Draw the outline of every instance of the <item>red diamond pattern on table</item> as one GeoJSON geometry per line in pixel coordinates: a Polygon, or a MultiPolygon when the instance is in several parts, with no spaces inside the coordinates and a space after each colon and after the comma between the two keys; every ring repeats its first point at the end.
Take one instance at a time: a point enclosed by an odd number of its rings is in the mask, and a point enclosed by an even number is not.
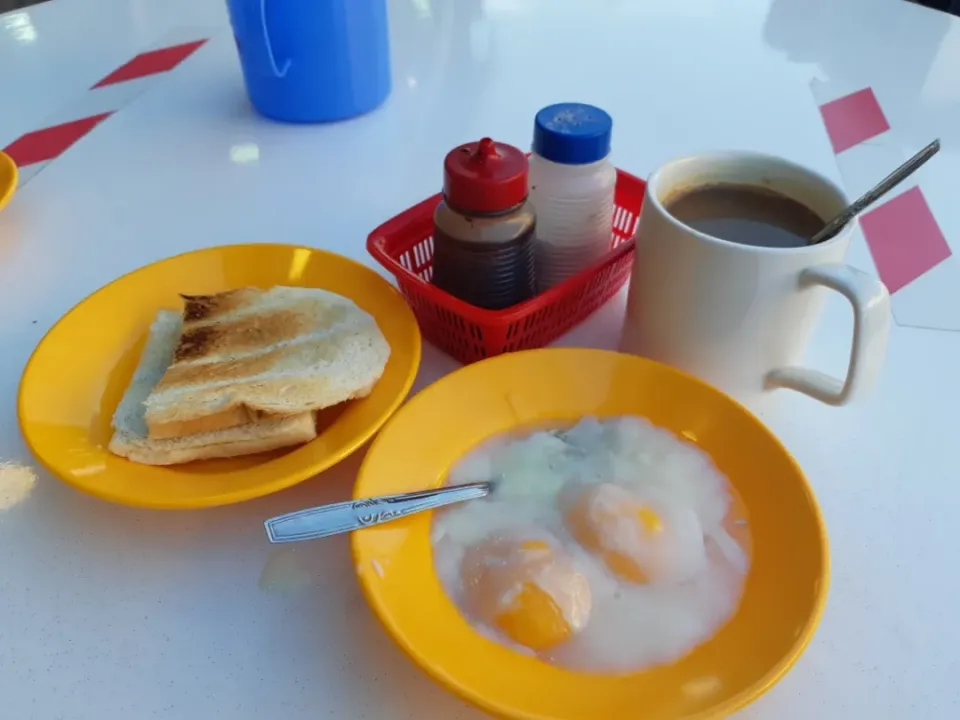
{"type": "Polygon", "coordinates": [[[869,139],[889,130],[890,126],[882,110],[872,89],[868,87],[848,95],[838,98],[819,107],[834,151],[838,154],[869,139]]]}
{"type": "Polygon", "coordinates": [[[951,250],[919,187],[915,187],[861,216],[860,223],[879,275],[892,294],[915,280],[951,256],[951,250]]]}
{"type": "Polygon", "coordinates": [[[22,136],[4,148],[4,152],[12,158],[17,166],[21,168],[57,157],[113,113],[106,112],[100,114],[71,121],[32,132],[22,136]]]}
{"type": "Polygon", "coordinates": [[[190,42],[141,53],[125,64],[112,72],[97,83],[91,89],[126,81],[171,70],[182,62],[206,42],[206,39],[190,42]]]}

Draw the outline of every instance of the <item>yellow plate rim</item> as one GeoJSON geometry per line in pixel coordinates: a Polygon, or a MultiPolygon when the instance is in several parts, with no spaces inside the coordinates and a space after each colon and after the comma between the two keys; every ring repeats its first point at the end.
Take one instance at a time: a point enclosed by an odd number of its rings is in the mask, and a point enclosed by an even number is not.
{"type": "Polygon", "coordinates": [[[131,270],[88,294],[69,309],[47,330],[32,352],[21,375],[17,396],[17,421],[23,439],[34,458],[53,476],[68,485],[88,495],[126,506],[168,510],[209,508],[233,504],[269,495],[299,484],[340,463],[354,453],[374,436],[406,400],[417,377],[422,356],[422,335],[412,310],[397,288],[371,268],[343,255],[319,248],[281,243],[236,243],[192,250],[166,257],[131,270]],[[350,443],[338,457],[331,456],[302,467],[299,472],[287,474],[252,488],[181,502],[151,502],[117,493],[105,492],[90,487],[54,467],[37,450],[23,418],[24,389],[35,358],[48,338],[65,318],[76,311],[94,296],[121,281],[163,263],[172,262],[191,255],[235,248],[281,248],[290,251],[304,250],[351,263],[386,285],[396,296],[404,312],[408,313],[414,333],[413,342],[414,352],[409,359],[409,367],[402,389],[371,424],[350,443]]]}
{"type": "MultiPolygon", "coordinates": [[[[822,619],[829,593],[831,574],[829,540],[823,515],[812,486],[798,461],[772,430],[737,400],[693,375],[670,366],[637,356],[630,356],[638,361],[662,366],[667,370],[728,399],[737,412],[752,417],[786,457],[801,479],[804,491],[810,499],[822,549],[823,574],[813,609],[788,653],[764,675],[748,687],[711,709],[681,718],[676,720],[716,720],[727,716],[749,705],[778,683],[796,663],[811,642],[822,619]]],[[[540,716],[516,713],[495,703],[448,677],[402,635],[395,632],[385,619],[386,609],[367,574],[357,572],[360,588],[378,622],[392,640],[433,680],[473,706],[494,716],[516,720],[543,720],[540,716]]],[[[353,499],[362,499],[359,481],[391,423],[401,418],[410,406],[429,401],[429,395],[441,391],[457,373],[468,373],[481,366],[501,360],[504,356],[494,356],[459,368],[426,387],[395,413],[373,441],[360,466],[352,495],[353,499]]],[[[596,353],[623,355],[616,351],[590,348],[548,347],[517,352],[510,355],[549,353],[596,353]]],[[[351,535],[351,557],[355,568],[360,567],[366,559],[358,543],[357,532],[351,535]]]]}
{"type": "Polygon", "coordinates": [[[0,151],[0,165],[4,165],[10,170],[10,182],[4,186],[0,186],[0,208],[3,208],[12,197],[18,187],[19,171],[18,167],[11,157],[2,151],[0,151]]]}

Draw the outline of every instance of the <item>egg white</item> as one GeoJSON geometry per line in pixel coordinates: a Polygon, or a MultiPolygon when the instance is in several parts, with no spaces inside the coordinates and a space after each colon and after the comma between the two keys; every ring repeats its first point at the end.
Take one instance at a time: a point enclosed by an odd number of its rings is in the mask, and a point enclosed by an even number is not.
{"type": "MultiPolygon", "coordinates": [[[[747,553],[723,528],[733,500],[728,482],[702,450],[641,418],[627,416],[602,420],[587,417],[568,429],[494,438],[466,456],[450,471],[449,484],[500,478],[496,491],[487,498],[453,506],[435,514],[432,536],[435,570],[447,593],[481,633],[526,653],[471,612],[470,589],[463,583],[462,566],[467,549],[497,535],[522,534],[548,538],[588,581],[593,603],[589,621],[563,644],[537,654],[545,660],[570,669],[592,672],[626,672],[673,661],[711,637],[736,612],[749,564],[747,553]],[[580,544],[571,533],[563,512],[576,494],[604,483],[618,486],[610,493],[643,499],[661,518],[664,531],[654,541],[635,550],[652,577],[645,583],[630,582],[612,572],[597,552],[580,544]]],[[[613,539],[630,545],[628,534],[613,539]]]]}

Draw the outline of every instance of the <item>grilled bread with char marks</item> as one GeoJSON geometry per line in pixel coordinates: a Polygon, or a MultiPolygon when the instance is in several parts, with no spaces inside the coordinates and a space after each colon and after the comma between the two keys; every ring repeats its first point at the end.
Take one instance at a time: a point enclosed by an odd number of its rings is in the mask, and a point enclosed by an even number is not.
{"type": "Polygon", "coordinates": [[[139,463],[154,465],[169,465],[204,459],[240,456],[304,443],[314,439],[317,434],[314,414],[308,412],[271,419],[232,428],[168,439],[149,438],[144,416],[145,407],[144,402],[171,363],[181,335],[182,321],[179,312],[163,309],[156,317],[132,381],[114,414],[112,424],[114,432],[108,447],[111,452],[139,463]]]}
{"type": "Polygon", "coordinates": [[[146,401],[145,419],[151,438],[168,438],[226,429],[262,420],[315,411],[368,395],[383,372],[391,350],[373,318],[345,297],[320,289],[277,286],[269,290],[244,288],[213,295],[184,296],[183,331],[171,364],[146,401]]]}

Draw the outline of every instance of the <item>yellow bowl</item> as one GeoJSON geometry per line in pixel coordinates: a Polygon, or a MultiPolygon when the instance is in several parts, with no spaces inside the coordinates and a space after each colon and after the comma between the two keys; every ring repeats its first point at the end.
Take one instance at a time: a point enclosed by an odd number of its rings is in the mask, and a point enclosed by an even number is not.
{"type": "Polygon", "coordinates": [[[829,565],[826,532],[813,494],[795,460],[760,421],[724,394],[689,376],[652,361],[611,352],[583,349],[547,349],[504,355],[463,368],[422,391],[397,413],[376,439],[362,465],[355,491],[355,498],[439,486],[455,461],[488,436],[533,424],[570,422],[584,415],[640,415],[697,443],[728,477],[745,504],[752,535],[752,561],[741,605],[735,617],[712,638],[678,662],[634,674],[607,676],[566,671],[508,649],[474,632],[445,594],[433,570],[429,533],[432,513],[422,513],[352,534],[352,547],[359,578],[369,603],[395,641],[433,678],[468,701],[496,716],[529,720],[684,720],[723,717],[757,698],[787,671],[810,641],[827,596],[829,565]]]}
{"type": "Polygon", "coordinates": [[[69,311],[44,337],[28,362],[19,386],[18,411],[21,430],[31,451],[50,472],[84,492],[119,503],[156,508],[193,508],[227,504],[261,496],[296,484],[344,459],[372,436],[404,400],[417,374],[422,342],[414,316],[400,294],[376,272],[342,256],[310,248],[268,244],[255,244],[210,248],[169,258],[139,269],[98,290],[69,311]],[[183,308],[178,293],[205,294],[246,286],[270,287],[276,285],[320,287],[347,297],[374,316],[391,347],[391,355],[383,376],[369,396],[321,413],[319,438],[298,448],[251,456],[165,467],[141,466],[107,452],[112,415],[132,376],[154,316],[160,308],[183,308]]]}
{"type": "Polygon", "coordinates": [[[4,207],[12,197],[17,187],[18,181],[18,168],[10,156],[0,151],[0,210],[4,207]]]}

